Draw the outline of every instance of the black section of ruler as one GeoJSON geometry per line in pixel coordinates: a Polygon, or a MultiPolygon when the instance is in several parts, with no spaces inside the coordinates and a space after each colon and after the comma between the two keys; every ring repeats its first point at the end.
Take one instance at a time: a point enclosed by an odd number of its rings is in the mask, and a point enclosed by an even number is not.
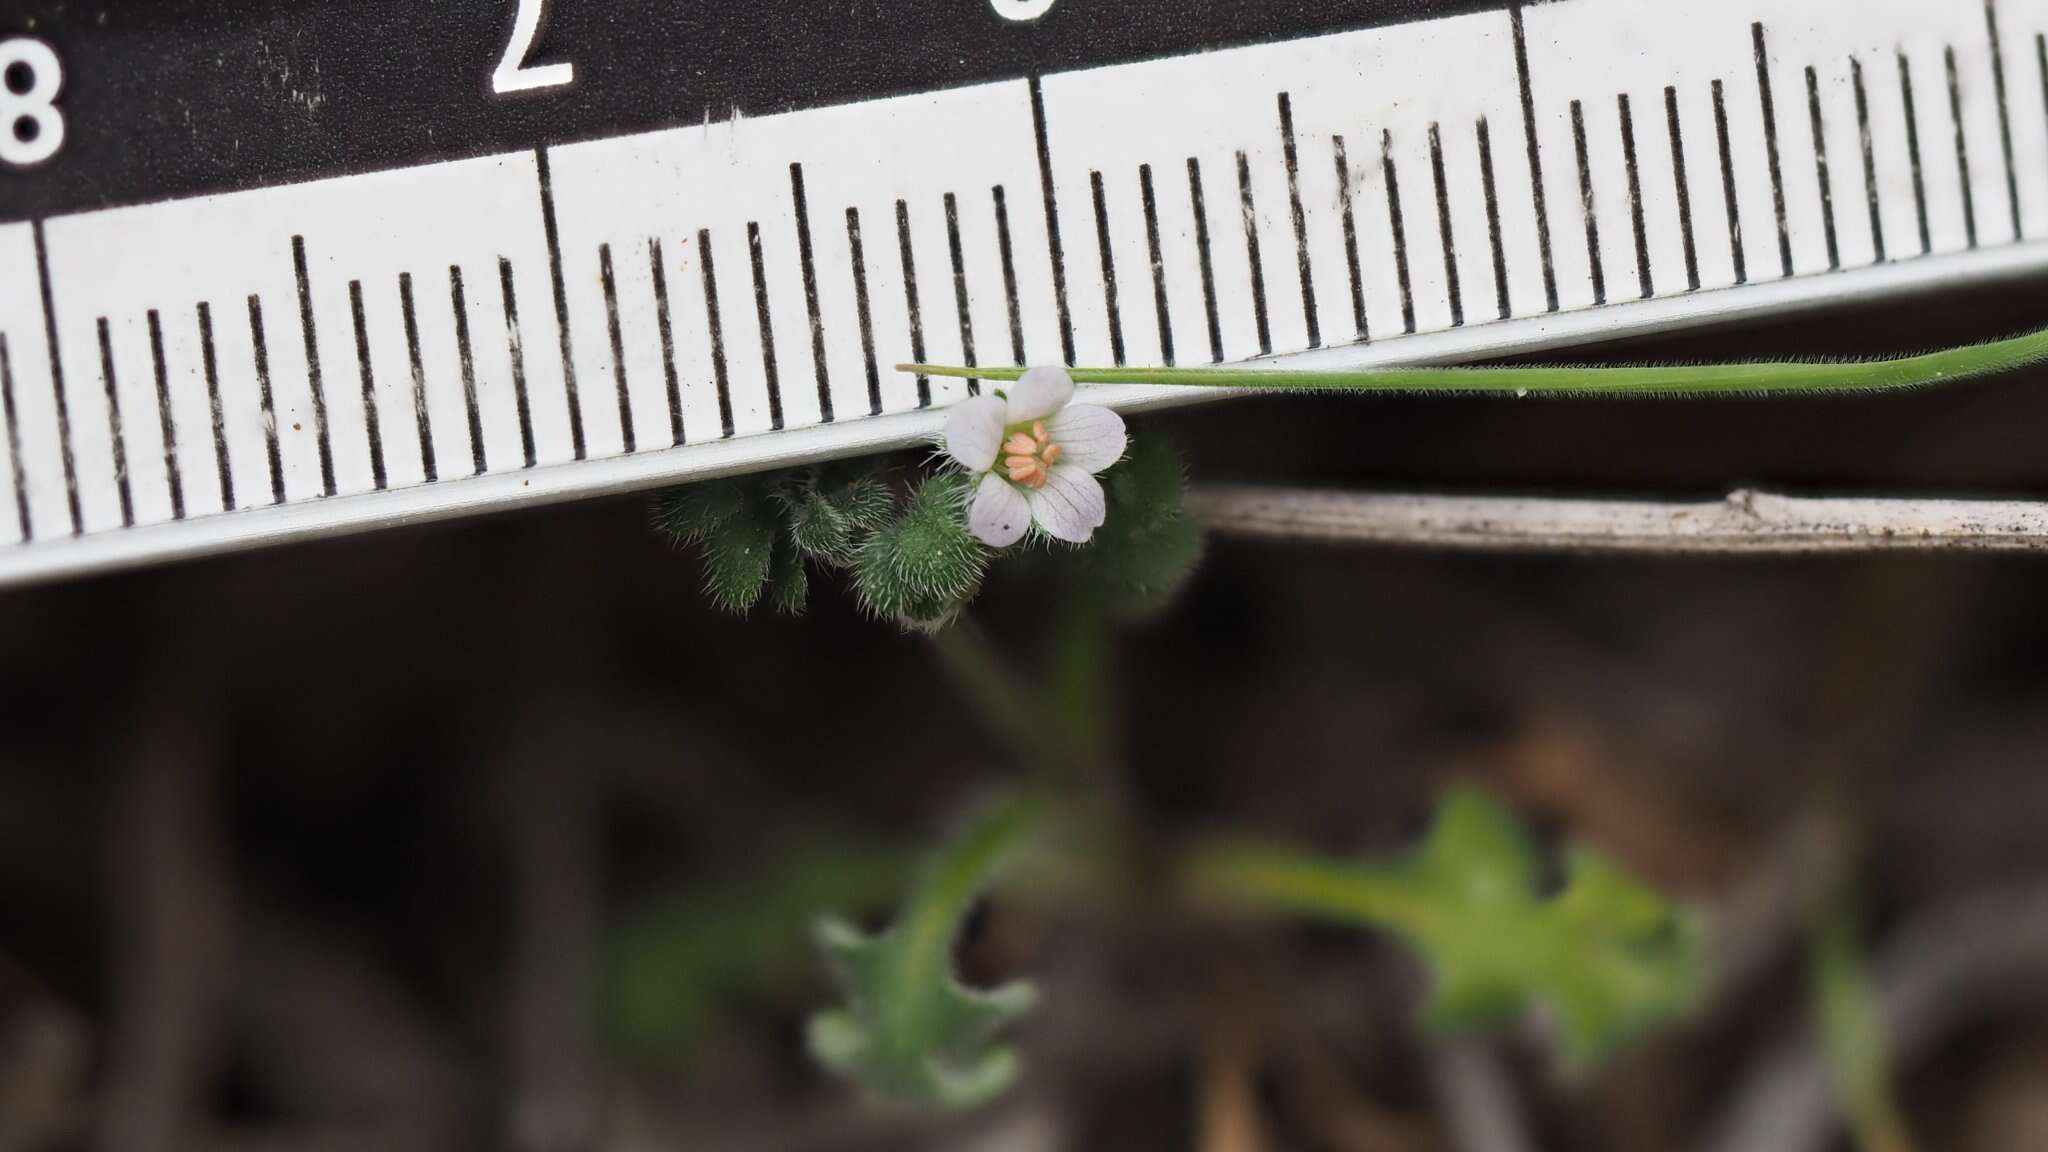
{"type": "Polygon", "coordinates": [[[65,145],[58,158],[9,177],[0,197],[1,221],[537,147],[723,118],[732,110],[758,115],[1495,9],[1501,0],[1290,0],[1289,4],[1200,2],[1119,4],[1066,0],[1030,23],[1004,20],[986,0],[862,0],[840,4],[688,4],[662,0],[551,3],[529,61],[573,64],[574,82],[564,87],[494,97],[490,89],[518,6],[506,0],[353,0],[345,5],[278,0],[14,0],[0,7],[0,39],[28,32],[52,45],[64,65],[65,145]]]}

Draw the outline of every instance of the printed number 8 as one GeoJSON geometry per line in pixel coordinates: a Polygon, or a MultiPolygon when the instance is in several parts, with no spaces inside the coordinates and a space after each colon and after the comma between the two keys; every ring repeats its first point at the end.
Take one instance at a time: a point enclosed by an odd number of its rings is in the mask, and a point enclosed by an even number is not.
{"type": "Polygon", "coordinates": [[[1025,21],[1034,20],[1044,15],[1053,7],[1055,0],[990,0],[998,16],[1013,21],[1025,21]]]}
{"type": "Polygon", "coordinates": [[[30,166],[51,158],[59,149],[64,139],[64,120],[53,104],[62,82],[62,70],[57,56],[47,45],[34,39],[20,38],[0,41],[0,163],[16,166],[30,166]]]}

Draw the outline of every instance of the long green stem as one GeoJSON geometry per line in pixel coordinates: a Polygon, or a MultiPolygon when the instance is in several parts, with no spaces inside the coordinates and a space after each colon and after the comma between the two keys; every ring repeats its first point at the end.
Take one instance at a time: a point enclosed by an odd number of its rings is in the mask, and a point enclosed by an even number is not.
{"type": "MultiPolygon", "coordinates": [[[[1077,369],[1071,373],[1077,383],[1170,385],[1297,393],[1362,392],[1666,396],[1745,396],[1910,390],[1995,375],[2048,360],[2048,328],[2020,336],[1901,358],[1860,361],[1766,362],[1702,365],[1557,367],[1489,366],[1311,370],[1242,368],[1167,368],[1077,369]]],[[[1018,379],[1023,369],[902,365],[899,370],[930,376],[967,377],[1003,381],[1018,379]]]]}
{"type": "Polygon", "coordinates": [[[1218,841],[1198,846],[1184,861],[1182,877],[1188,896],[1200,903],[1283,911],[1320,920],[1348,923],[1373,923],[1414,931],[1426,915],[1400,883],[1389,878],[1382,870],[1321,857],[1285,847],[1247,842],[1218,841]]]}

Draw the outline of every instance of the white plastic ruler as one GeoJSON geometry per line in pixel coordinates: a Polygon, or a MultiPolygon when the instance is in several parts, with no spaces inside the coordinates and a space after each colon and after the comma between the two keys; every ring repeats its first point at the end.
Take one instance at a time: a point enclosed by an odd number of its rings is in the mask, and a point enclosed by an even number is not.
{"type": "MultiPolygon", "coordinates": [[[[84,211],[43,215],[1,166],[0,280],[0,583],[661,482],[903,442],[930,434],[969,385],[897,374],[896,362],[1194,364],[1264,358],[1363,363],[1457,358],[2048,267],[2048,0],[1561,0],[1362,26],[1072,70],[1046,58],[1028,76],[760,115],[700,112],[676,127],[612,134],[84,211]]],[[[1,117],[39,119],[0,150],[78,136],[66,95],[91,80],[55,34],[0,25],[1,117]]],[[[513,52],[493,79],[511,88],[577,85],[605,66],[597,58],[529,67],[513,52]]],[[[1007,14],[1052,20],[1100,0],[1062,0],[1007,14]]]]}

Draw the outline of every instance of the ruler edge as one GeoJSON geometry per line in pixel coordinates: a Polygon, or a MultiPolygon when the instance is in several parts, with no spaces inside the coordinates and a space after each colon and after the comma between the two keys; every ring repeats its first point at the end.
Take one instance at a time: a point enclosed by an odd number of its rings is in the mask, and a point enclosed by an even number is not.
{"type": "MultiPolygon", "coordinates": [[[[587,499],[600,499],[726,476],[792,467],[827,459],[892,451],[937,440],[947,409],[936,408],[649,452],[256,509],[85,536],[50,539],[0,552],[0,590],[248,550],[587,499]]],[[[1933,289],[1989,285],[2048,273],[2048,239],[1866,267],[1482,324],[1247,361],[1248,366],[1278,369],[1326,369],[1456,363],[1594,345],[1629,338],[1789,316],[1894,299],[1933,289]]],[[[1129,413],[1217,401],[1244,393],[1130,385],[1090,389],[1092,399],[1129,413]]]]}

